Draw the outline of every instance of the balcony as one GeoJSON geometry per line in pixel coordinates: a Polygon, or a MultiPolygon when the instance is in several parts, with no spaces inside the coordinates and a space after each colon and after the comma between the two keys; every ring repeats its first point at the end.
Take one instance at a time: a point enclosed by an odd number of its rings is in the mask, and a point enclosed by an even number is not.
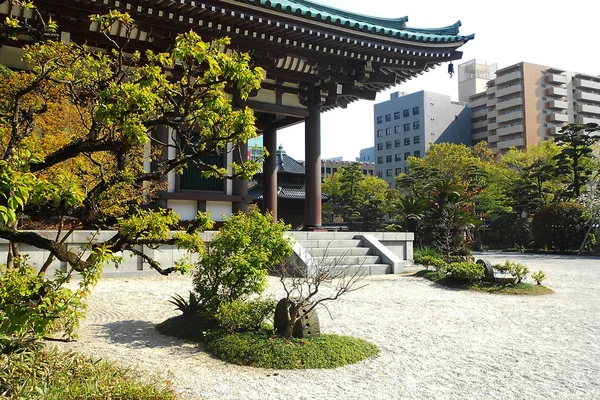
{"type": "Polygon", "coordinates": [[[487,103],[487,99],[484,95],[483,97],[477,98],[469,102],[469,107],[473,109],[478,107],[485,106],[487,103]]]}
{"type": "Polygon", "coordinates": [[[474,122],[472,123],[471,128],[473,130],[479,128],[486,128],[488,124],[487,121],[487,119],[483,119],[485,120],[474,122]]]}
{"type": "Polygon", "coordinates": [[[511,125],[513,126],[508,126],[497,130],[497,135],[500,137],[510,135],[517,133],[523,133],[525,128],[524,125],[511,125]]]}
{"type": "Polygon", "coordinates": [[[494,111],[488,111],[487,115],[488,119],[494,118],[498,116],[498,111],[496,110],[492,110],[494,111]]]}
{"type": "Polygon", "coordinates": [[[496,97],[500,98],[506,96],[516,93],[520,93],[521,92],[523,88],[521,84],[516,84],[518,85],[514,85],[497,90],[496,95],[496,97]]]}
{"type": "Polygon", "coordinates": [[[517,147],[517,148],[526,146],[525,145],[525,139],[521,137],[522,138],[516,138],[508,140],[500,141],[498,143],[498,147],[497,145],[498,150],[503,150],[508,149],[511,147],[517,147]]]}
{"type": "Polygon", "coordinates": [[[493,107],[497,104],[497,99],[495,98],[491,98],[493,99],[487,99],[487,103],[486,103],[488,107],[488,108],[493,107]]]}
{"type": "Polygon", "coordinates": [[[473,134],[471,139],[474,141],[479,140],[487,140],[488,136],[488,132],[486,131],[482,132],[481,132],[474,134],[473,134]]]}
{"type": "Polygon", "coordinates": [[[487,114],[488,112],[486,108],[482,108],[484,109],[474,110],[472,111],[471,118],[473,119],[486,116],[487,118],[487,114]]]}
{"type": "Polygon", "coordinates": [[[497,122],[492,122],[494,123],[488,123],[487,128],[488,131],[493,131],[497,130],[499,126],[497,122]]]}
{"type": "Polygon", "coordinates": [[[523,104],[523,99],[521,98],[515,98],[506,101],[498,102],[496,105],[496,109],[499,110],[515,107],[523,104]]]}
{"type": "Polygon", "coordinates": [[[568,102],[556,100],[551,100],[547,102],[547,105],[549,109],[568,109],[568,102]]]}
{"type": "Polygon", "coordinates": [[[588,89],[595,90],[600,90],[600,82],[593,81],[584,79],[575,79],[574,82],[574,86],[578,88],[588,89]]]}
{"type": "Polygon", "coordinates": [[[555,122],[569,122],[569,116],[568,114],[564,114],[555,112],[548,115],[548,121],[555,122]]]}
{"type": "Polygon", "coordinates": [[[562,126],[553,126],[555,127],[550,127],[547,132],[549,136],[555,136],[560,134],[560,130],[562,129],[562,126]]]}
{"type": "Polygon", "coordinates": [[[519,120],[523,118],[523,114],[524,115],[522,111],[518,111],[509,113],[505,114],[502,114],[497,117],[497,122],[500,123],[505,123],[509,121],[519,120]]]}
{"type": "Polygon", "coordinates": [[[488,143],[495,143],[499,141],[499,139],[497,135],[495,134],[490,134],[487,139],[488,143]]]}
{"type": "Polygon", "coordinates": [[[600,114],[600,106],[595,106],[583,104],[577,104],[577,111],[581,113],[592,114],[600,114]]]}
{"type": "Polygon", "coordinates": [[[576,92],[575,97],[578,100],[592,102],[596,103],[600,103],[600,94],[597,94],[585,92],[576,92]]]}
{"type": "Polygon", "coordinates": [[[567,96],[568,92],[566,88],[558,87],[549,87],[551,88],[547,88],[545,92],[547,96],[556,97],[563,97],[567,96]]]}
{"type": "Polygon", "coordinates": [[[493,86],[489,86],[486,90],[486,94],[494,94],[496,92],[497,88],[495,85],[491,85],[493,86]]]}
{"type": "Polygon", "coordinates": [[[520,79],[522,79],[522,74],[520,70],[515,71],[502,76],[495,78],[494,83],[496,87],[500,86],[505,83],[520,79]]]}
{"type": "Polygon", "coordinates": [[[578,124],[584,124],[593,123],[600,124],[600,118],[585,117],[583,116],[578,115],[575,122],[578,124]]]}
{"type": "Polygon", "coordinates": [[[567,77],[563,75],[557,74],[550,74],[546,75],[546,81],[547,83],[560,84],[566,84],[567,82],[567,77]]]}

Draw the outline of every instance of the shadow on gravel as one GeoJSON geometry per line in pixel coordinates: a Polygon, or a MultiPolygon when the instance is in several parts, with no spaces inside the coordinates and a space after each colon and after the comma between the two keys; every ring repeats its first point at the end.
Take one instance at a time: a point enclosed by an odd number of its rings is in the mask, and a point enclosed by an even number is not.
{"type": "MultiPolygon", "coordinates": [[[[156,331],[156,325],[150,321],[136,320],[125,320],[99,324],[102,330],[102,334],[109,342],[127,345],[128,347],[139,348],[156,348],[180,346],[183,341],[173,337],[163,335],[156,331]]],[[[190,353],[203,350],[199,347],[194,349],[190,347],[190,353]]]]}

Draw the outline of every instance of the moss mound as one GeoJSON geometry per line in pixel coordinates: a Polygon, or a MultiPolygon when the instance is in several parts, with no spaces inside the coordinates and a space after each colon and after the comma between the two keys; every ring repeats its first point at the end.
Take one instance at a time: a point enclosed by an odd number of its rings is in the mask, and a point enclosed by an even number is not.
{"type": "Polygon", "coordinates": [[[156,330],[162,334],[175,337],[177,338],[199,343],[204,340],[204,333],[210,326],[204,318],[194,315],[185,314],[170,318],[160,323],[156,326],[156,330]]]}
{"type": "Polygon", "coordinates": [[[206,344],[206,349],[219,358],[234,364],[273,369],[299,369],[334,368],[359,362],[365,359],[379,355],[380,351],[378,347],[364,340],[352,337],[326,334],[316,338],[296,339],[285,339],[275,336],[270,331],[263,331],[257,332],[247,332],[230,335],[221,335],[209,339],[206,344]]]}
{"type": "Polygon", "coordinates": [[[523,282],[516,284],[504,284],[485,282],[470,283],[467,281],[454,279],[447,277],[443,272],[422,270],[414,275],[423,277],[431,281],[446,287],[484,292],[493,294],[516,295],[541,295],[554,294],[553,290],[542,285],[535,285],[523,282]]]}

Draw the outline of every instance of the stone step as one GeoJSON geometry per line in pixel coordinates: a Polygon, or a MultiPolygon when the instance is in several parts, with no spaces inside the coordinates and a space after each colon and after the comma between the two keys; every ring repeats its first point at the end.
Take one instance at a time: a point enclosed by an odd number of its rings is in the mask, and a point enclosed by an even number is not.
{"type": "Polygon", "coordinates": [[[349,266],[358,266],[366,264],[375,264],[379,262],[380,258],[379,256],[372,255],[350,256],[328,256],[314,257],[317,263],[324,266],[328,265],[349,266]]]}
{"type": "Polygon", "coordinates": [[[361,275],[381,275],[388,274],[392,273],[392,266],[385,264],[365,264],[360,267],[358,266],[338,267],[341,276],[344,275],[347,277],[349,277],[357,273],[361,275]]]}
{"type": "Polygon", "coordinates": [[[299,240],[297,241],[300,245],[306,249],[317,248],[354,248],[359,247],[362,241],[359,239],[350,239],[346,240],[299,240]]]}
{"type": "Polygon", "coordinates": [[[308,250],[310,254],[314,257],[329,256],[362,256],[369,255],[371,250],[366,247],[344,248],[338,248],[327,247],[323,248],[309,248],[308,250]]]}

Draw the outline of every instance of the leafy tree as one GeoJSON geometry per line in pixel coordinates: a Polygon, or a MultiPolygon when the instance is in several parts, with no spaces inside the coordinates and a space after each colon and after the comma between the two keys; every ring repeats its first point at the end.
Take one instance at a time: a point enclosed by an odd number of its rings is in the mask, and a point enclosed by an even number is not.
{"type": "MultiPolygon", "coordinates": [[[[171,235],[170,231],[177,227],[179,216],[165,209],[145,209],[145,203],[160,187],[160,182],[172,171],[180,174],[189,165],[195,165],[207,176],[225,177],[229,171],[201,161],[206,154],[225,154],[256,135],[253,113],[249,108],[234,108],[224,89],[229,87],[239,92],[242,99],[259,87],[262,75],[260,68],[251,68],[248,54],[221,51],[229,45],[228,38],[206,43],[194,32],[178,35],[171,51],[162,53],[128,51],[128,41],[115,41],[109,33],[110,27],[119,23],[128,38],[136,26],[129,14],[112,11],[107,15],[95,15],[90,18],[98,24],[111,46],[106,52],[94,51],[83,45],[54,42],[56,25],[39,17],[27,20],[8,18],[0,24],[0,33],[9,38],[27,34],[36,42],[24,48],[23,57],[31,71],[11,72],[3,68],[0,81],[0,238],[10,241],[13,255],[17,255],[17,244],[22,243],[48,251],[51,257],[68,264],[68,275],[55,281],[57,289],[75,270],[85,278],[81,293],[85,294],[98,278],[103,262],[118,261],[116,253],[127,250],[140,256],[162,275],[185,270],[188,264],[182,263],[166,268],[138,250],[138,246],[174,245],[201,253],[205,248],[196,231],[212,226],[209,217],[201,213],[187,230],[171,235]],[[114,230],[115,234],[106,241],[95,240],[84,254],[68,248],[64,242],[76,227],[114,230]],[[19,230],[16,222],[23,216],[38,219],[59,219],[59,234],[54,238],[19,230]],[[173,140],[168,144],[153,137],[152,132],[160,128],[168,129],[173,140]],[[174,156],[168,160],[156,156],[168,148],[174,156]],[[147,158],[155,162],[150,172],[143,167],[147,158]],[[69,115],[62,126],[51,120],[69,115]],[[71,228],[62,230],[67,219],[71,228]]],[[[230,165],[233,177],[248,177],[256,172],[260,162],[230,165]]],[[[37,272],[44,275],[50,263],[46,262],[37,272]]],[[[29,8],[34,6],[28,2],[15,2],[29,8]]]]}
{"type": "Polygon", "coordinates": [[[584,207],[575,203],[562,202],[543,206],[539,209],[533,217],[532,226],[532,231],[535,242],[544,243],[548,248],[556,251],[565,252],[569,250],[578,248],[584,238],[586,230],[586,219],[584,215],[584,207]]]}
{"type": "Polygon", "coordinates": [[[592,145],[600,140],[600,136],[594,134],[594,132],[600,131],[598,124],[590,123],[585,125],[575,124],[568,125],[561,129],[560,134],[555,140],[561,149],[560,153],[554,157],[557,162],[556,175],[566,178],[567,185],[565,189],[561,194],[561,198],[568,201],[580,196],[583,190],[593,173],[591,166],[590,160],[592,156],[592,145]]]}

